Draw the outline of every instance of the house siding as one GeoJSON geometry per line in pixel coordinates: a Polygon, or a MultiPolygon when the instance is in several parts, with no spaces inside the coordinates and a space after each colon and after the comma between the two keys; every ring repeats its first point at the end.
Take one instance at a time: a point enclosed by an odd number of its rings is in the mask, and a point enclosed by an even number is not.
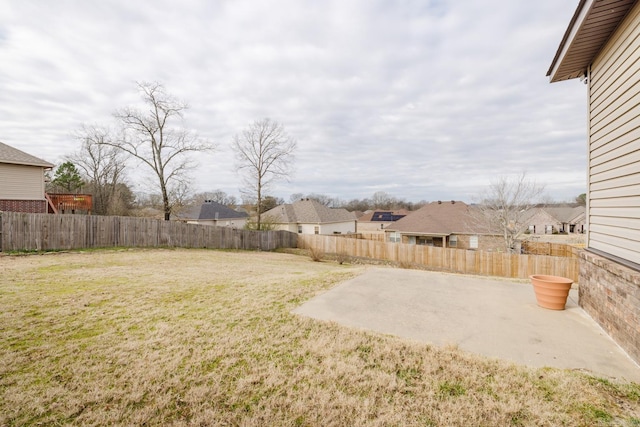
{"type": "Polygon", "coordinates": [[[333,223],[329,223],[321,224],[320,230],[320,234],[326,234],[324,235],[333,234],[339,234],[356,233],[356,220],[348,222],[333,223]]]}
{"type": "Polygon", "coordinates": [[[43,201],[45,192],[44,185],[44,168],[37,166],[30,166],[0,163],[0,199],[5,200],[36,200],[43,201]]]}
{"type": "Polygon", "coordinates": [[[640,30],[640,4],[636,4],[592,63],[589,75],[588,111],[589,115],[588,185],[589,189],[587,205],[589,221],[587,239],[588,247],[640,264],[640,30]]]}
{"type": "Polygon", "coordinates": [[[315,234],[316,226],[318,230],[318,234],[327,235],[331,235],[336,233],[343,234],[354,233],[356,228],[355,221],[356,220],[348,222],[330,223],[325,223],[317,224],[319,223],[279,224],[276,225],[276,229],[279,230],[289,231],[298,234],[298,227],[302,227],[302,234],[315,234]]]}

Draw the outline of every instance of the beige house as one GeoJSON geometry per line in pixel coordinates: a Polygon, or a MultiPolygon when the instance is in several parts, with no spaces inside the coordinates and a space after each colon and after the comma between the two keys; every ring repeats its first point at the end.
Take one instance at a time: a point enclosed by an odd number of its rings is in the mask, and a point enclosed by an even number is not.
{"type": "Polygon", "coordinates": [[[581,0],[560,44],[547,74],[552,83],[580,77],[586,84],[588,111],[588,159],[586,220],[587,224],[586,249],[581,255],[580,278],[580,304],[636,361],[640,361],[640,264],[640,108],[640,51],[640,3],[633,0],[581,0]]]}
{"type": "Polygon", "coordinates": [[[386,241],[391,242],[463,249],[482,250],[487,251],[504,250],[504,241],[499,235],[482,230],[473,224],[477,223],[470,213],[470,206],[460,201],[439,201],[429,203],[418,210],[410,213],[406,216],[385,228],[386,241]]]}
{"type": "Polygon", "coordinates": [[[312,199],[304,199],[291,204],[284,204],[276,207],[264,213],[262,217],[264,221],[268,221],[274,224],[276,229],[289,231],[301,234],[321,234],[325,235],[336,234],[346,234],[355,233],[357,229],[355,214],[344,209],[329,208],[312,199]]]}
{"type": "Polygon", "coordinates": [[[39,158],[0,142],[0,211],[28,212],[33,213],[47,213],[48,203],[45,193],[45,171],[51,169],[54,165],[39,158]]]}

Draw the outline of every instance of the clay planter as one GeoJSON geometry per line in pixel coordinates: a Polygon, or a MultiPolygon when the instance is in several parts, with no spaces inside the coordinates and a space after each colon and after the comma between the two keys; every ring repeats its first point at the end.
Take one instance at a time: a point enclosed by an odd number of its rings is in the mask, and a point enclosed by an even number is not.
{"type": "Polygon", "coordinates": [[[557,276],[545,275],[531,275],[530,278],[533,285],[538,305],[541,307],[554,310],[564,310],[570,289],[573,282],[571,279],[557,276]]]}

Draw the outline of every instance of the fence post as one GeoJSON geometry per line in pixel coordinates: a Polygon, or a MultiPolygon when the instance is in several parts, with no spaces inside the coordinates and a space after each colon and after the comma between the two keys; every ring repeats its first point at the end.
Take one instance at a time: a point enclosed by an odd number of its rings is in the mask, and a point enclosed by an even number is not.
{"type": "Polygon", "coordinates": [[[0,213],[0,252],[2,252],[3,248],[3,231],[2,233],[3,227],[3,214],[1,210],[0,213]]]}

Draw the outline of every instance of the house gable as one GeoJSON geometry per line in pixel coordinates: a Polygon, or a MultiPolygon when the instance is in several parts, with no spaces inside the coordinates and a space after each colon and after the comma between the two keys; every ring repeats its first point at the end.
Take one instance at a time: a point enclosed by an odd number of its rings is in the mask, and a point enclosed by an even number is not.
{"type": "Polygon", "coordinates": [[[0,181],[2,184],[0,187],[0,200],[41,201],[45,200],[45,178],[44,174],[45,170],[54,167],[52,164],[15,148],[0,142],[0,181]]]}

